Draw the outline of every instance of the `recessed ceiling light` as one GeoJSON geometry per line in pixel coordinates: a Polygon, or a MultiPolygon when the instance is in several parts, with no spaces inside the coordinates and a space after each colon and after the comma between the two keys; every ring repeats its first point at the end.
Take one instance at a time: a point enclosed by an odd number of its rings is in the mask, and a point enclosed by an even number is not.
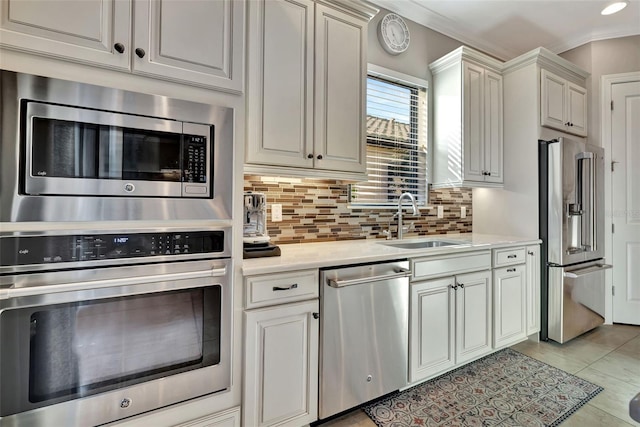
{"type": "Polygon", "coordinates": [[[610,15],[620,11],[626,7],[628,2],[626,1],[623,1],[619,2],[615,2],[605,7],[601,12],[602,15],[610,15]]]}

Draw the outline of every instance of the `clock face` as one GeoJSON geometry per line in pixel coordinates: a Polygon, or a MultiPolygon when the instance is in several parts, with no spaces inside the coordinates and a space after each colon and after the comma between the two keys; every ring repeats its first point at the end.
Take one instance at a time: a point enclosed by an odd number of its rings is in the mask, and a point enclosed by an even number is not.
{"type": "Polygon", "coordinates": [[[378,37],[383,47],[387,52],[395,55],[403,52],[408,49],[410,40],[409,30],[407,25],[403,18],[393,13],[389,13],[380,22],[378,30],[378,37]]]}

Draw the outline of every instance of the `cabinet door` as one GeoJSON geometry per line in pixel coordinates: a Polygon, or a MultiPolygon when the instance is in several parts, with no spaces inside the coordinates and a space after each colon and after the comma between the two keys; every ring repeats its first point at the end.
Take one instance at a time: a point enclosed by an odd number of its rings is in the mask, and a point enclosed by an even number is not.
{"type": "Polygon", "coordinates": [[[491,271],[480,272],[456,276],[456,282],[458,286],[456,293],[456,363],[459,364],[482,356],[489,353],[492,349],[492,334],[491,297],[492,293],[491,284],[491,271]]]}
{"type": "Polygon", "coordinates": [[[312,314],[319,311],[318,299],[304,303],[283,305],[262,309],[245,311],[245,343],[243,424],[249,426],[264,426],[277,424],[281,426],[299,426],[317,420],[318,360],[319,322],[312,314]]]}
{"type": "Polygon", "coordinates": [[[566,130],[566,113],[567,109],[566,102],[567,81],[564,79],[546,70],[541,70],[541,125],[550,127],[562,130],[566,130]]]}
{"type": "Polygon", "coordinates": [[[526,316],[525,303],[526,299],[525,282],[525,265],[521,264],[494,270],[494,302],[493,306],[494,318],[494,348],[496,349],[519,342],[526,338],[526,316]]]}
{"type": "Polygon", "coordinates": [[[250,22],[249,27],[249,47],[250,51],[249,66],[248,133],[246,159],[248,163],[311,168],[314,162],[313,139],[314,3],[310,0],[249,1],[250,22]]]}
{"type": "Polygon", "coordinates": [[[489,70],[485,70],[484,89],[484,170],[487,174],[483,177],[486,182],[503,183],[503,89],[502,76],[489,70]]]}
{"type": "Polygon", "coordinates": [[[315,168],[360,173],[364,173],[366,169],[365,138],[366,82],[367,22],[317,3],[316,7],[315,32],[315,132],[315,168]]]}
{"type": "Polygon", "coordinates": [[[541,272],[540,255],[540,249],[539,245],[533,245],[526,248],[527,253],[526,262],[526,313],[527,335],[531,335],[540,332],[540,276],[541,272]]]}
{"type": "Polygon", "coordinates": [[[485,90],[484,77],[485,71],[483,67],[464,62],[463,67],[463,152],[464,179],[470,181],[484,181],[485,164],[484,131],[484,112],[485,108],[484,97],[484,88],[485,90]]]}
{"type": "Polygon", "coordinates": [[[453,289],[454,279],[449,278],[415,283],[411,285],[410,304],[409,381],[414,382],[422,380],[453,367],[455,363],[455,314],[455,293],[453,289]]]}
{"type": "Polygon", "coordinates": [[[143,0],[135,0],[134,26],[133,67],[134,72],[205,87],[210,87],[239,93],[243,90],[244,24],[245,2],[229,0],[206,1],[196,0],[167,0],[163,1],[143,0]]]}
{"type": "Polygon", "coordinates": [[[77,0],[61,1],[39,0],[7,0],[0,3],[0,46],[68,60],[120,69],[128,69],[130,64],[130,48],[131,0],[77,0]],[[115,44],[120,44],[124,51],[120,53],[116,51],[115,44]]]}
{"type": "Polygon", "coordinates": [[[587,136],[587,93],[586,89],[570,82],[568,82],[567,119],[569,126],[568,132],[583,136],[587,136]]]}

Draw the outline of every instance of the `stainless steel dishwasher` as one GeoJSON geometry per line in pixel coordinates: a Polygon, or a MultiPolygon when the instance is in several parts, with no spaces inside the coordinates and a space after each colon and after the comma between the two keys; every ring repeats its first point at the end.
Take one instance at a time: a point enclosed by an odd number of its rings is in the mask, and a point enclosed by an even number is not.
{"type": "Polygon", "coordinates": [[[408,353],[409,261],[398,261],[352,266],[321,271],[321,339],[319,419],[325,418],[406,386],[408,378],[408,353]]]}

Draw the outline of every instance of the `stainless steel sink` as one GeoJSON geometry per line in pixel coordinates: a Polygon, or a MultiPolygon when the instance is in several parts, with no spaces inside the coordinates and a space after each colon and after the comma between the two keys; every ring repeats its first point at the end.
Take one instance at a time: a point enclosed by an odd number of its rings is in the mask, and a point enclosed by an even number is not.
{"type": "Polygon", "coordinates": [[[398,248],[405,249],[418,249],[435,248],[440,247],[462,245],[467,244],[470,242],[462,241],[434,240],[430,239],[428,240],[424,240],[407,240],[391,241],[379,242],[382,244],[398,248]]]}

